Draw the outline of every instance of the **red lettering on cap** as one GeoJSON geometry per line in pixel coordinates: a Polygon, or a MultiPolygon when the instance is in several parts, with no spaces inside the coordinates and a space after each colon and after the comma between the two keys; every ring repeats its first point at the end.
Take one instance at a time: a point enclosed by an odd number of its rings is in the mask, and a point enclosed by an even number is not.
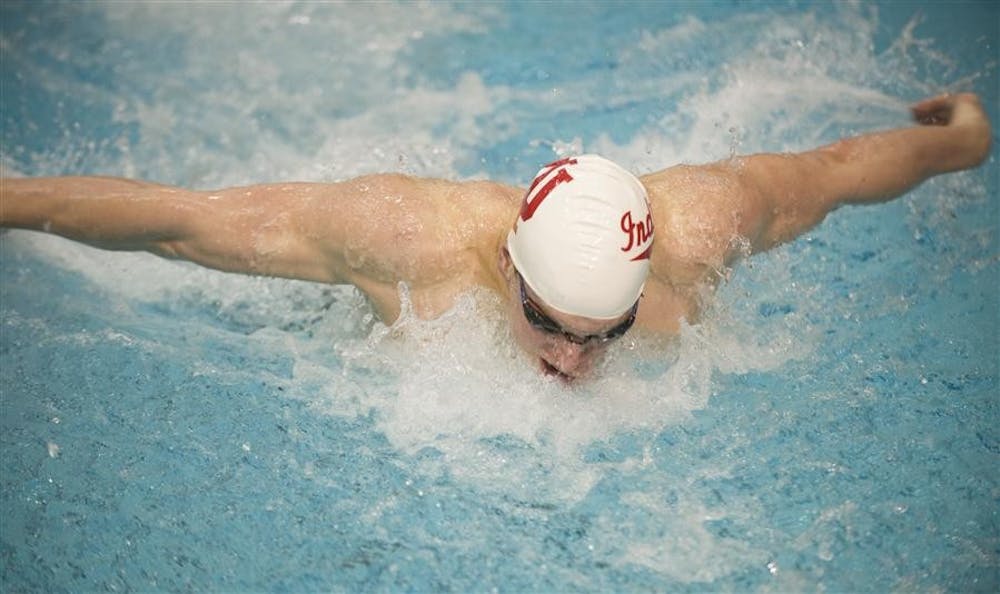
{"type": "Polygon", "coordinates": [[[533,181],[526,194],[520,213],[520,219],[526,221],[530,219],[543,201],[559,184],[572,181],[573,177],[563,166],[577,163],[577,158],[565,158],[546,165],[533,181]],[[562,168],[539,189],[538,185],[556,168],[562,168]]]}
{"type": "MultiPolygon", "coordinates": [[[[621,248],[621,251],[626,252],[643,245],[653,236],[653,223],[651,213],[647,213],[645,221],[633,222],[631,211],[626,211],[623,215],[620,221],[620,226],[622,230],[628,237],[628,241],[626,245],[621,248]]],[[[644,252],[632,260],[648,259],[651,245],[644,252]]]]}
{"type": "Polygon", "coordinates": [[[651,255],[652,247],[651,243],[645,250],[633,258],[629,261],[637,261],[649,259],[651,255]]]}

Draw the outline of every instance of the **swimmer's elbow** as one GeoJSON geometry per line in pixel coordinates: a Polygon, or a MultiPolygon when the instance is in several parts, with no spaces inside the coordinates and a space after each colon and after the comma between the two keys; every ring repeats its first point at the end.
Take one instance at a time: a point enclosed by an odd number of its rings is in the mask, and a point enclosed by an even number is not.
{"type": "Polygon", "coordinates": [[[749,210],[756,215],[748,217],[746,235],[752,238],[753,252],[764,251],[794,239],[822,222],[828,213],[840,206],[849,192],[836,177],[838,170],[849,158],[840,147],[832,146],[800,154],[771,154],[753,156],[745,170],[744,187],[749,196],[749,210]]]}
{"type": "Polygon", "coordinates": [[[172,239],[167,241],[159,241],[151,242],[146,251],[163,258],[174,260],[189,259],[184,256],[185,250],[180,242],[172,239]]]}

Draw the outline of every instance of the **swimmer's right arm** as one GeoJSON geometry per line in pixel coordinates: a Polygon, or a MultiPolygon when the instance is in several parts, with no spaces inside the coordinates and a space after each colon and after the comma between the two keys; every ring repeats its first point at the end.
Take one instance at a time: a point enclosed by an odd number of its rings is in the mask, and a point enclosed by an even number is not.
{"type": "Polygon", "coordinates": [[[357,211],[349,206],[354,181],[337,184],[274,184],[210,191],[193,191],[136,180],[102,177],[57,177],[53,178],[5,178],[0,181],[0,226],[44,231],[107,250],[144,250],[170,259],[184,259],[218,270],[335,283],[353,281],[343,258],[343,247],[359,224],[357,211]]]}
{"type": "Polygon", "coordinates": [[[403,280],[412,287],[441,285],[445,280],[467,274],[474,251],[468,249],[466,215],[460,205],[507,204],[511,189],[487,182],[455,182],[382,173],[335,183],[291,183],[267,184],[210,191],[194,191],[135,180],[96,177],[0,178],[0,226],[45,231],[104,249],[147,251],[170,259],[182,259],[222,271],[297,279],[332,284],[354,284],[370,297],[383,319],[393,320],[399,311],[397,284],[403,280]],[[482,196],[494,196],[497,200],[473,200],[482,196]]]}

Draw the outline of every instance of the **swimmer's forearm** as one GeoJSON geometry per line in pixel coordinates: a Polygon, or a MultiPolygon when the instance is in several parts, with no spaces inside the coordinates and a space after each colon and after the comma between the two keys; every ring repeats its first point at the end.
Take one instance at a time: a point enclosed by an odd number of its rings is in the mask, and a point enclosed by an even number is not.
{"type": "Polygon", "coordinates": [[[339,186],[327,184],[291,184],[263,185],[201,192],[127,179],[88,177],[0,179],[0,222],[2,226],[48,232],[103,249],[145,251],[171,259],[182,259],[223,271],[335,283],[351,282],[341,257],[344,231],[340,228],[358,227],[357,220],[340,221],[330,213],[350,201],[338,199],[339,186]]]}
{"type": "Polygon", "coordinates": [[[831,211],[842,205],[883,202],[898,197],[933,176],[977,166],[989,155],[991,127],[975,95],[964,94],[956,96],[942,96],[920,102],[913,108],[914,116],[921,125],[868,134],[846,139],[812,151],[788,155],[770,154],[756,155],[736,161],[736,171],[747,194],[748,214],[745,223],[755,251],[761,251],[797,237],[820,222],[831,211]]]}
{"type": "Polygon", "coordinates": [[[856,187],[840,186],[844,195],[839,197],[841,203],[859,203],[885,201],[900,195],[929,178],[939,174],[957,171],[977,166],[988,157],[992,138],[991,126],[979,99],[974,94],[964,93],[956,95],[947,94],[923,100],[911,107],[913,117],[920,125],[867,135],[839,142],[826,149],[839,155],[839,159],[845,166],[833,171],[841,180],[856,187]]]}
{"type": "Polygon", "coordinates": [[[882,202],[898,197],[931,177],[976,166],[988,155],[989,135],[955,128],[934,126],[921,126],[893,130],[846,139],[816,151],[824,154],[836,164],[831,168],[828,188],[837,193],[829,198],[836,204],[858,204],[882,202]]]}
{"type": "Polygon", "coordinates": [[[53,178],[5,178],[0,181],[0,226],[44,231],[107,249],[150,249],[152,242],[168,240],[182,234],[184,222],[189,218],[190,202],[186,191],[141,181],[99,177],[57,177],[53,178]]]}

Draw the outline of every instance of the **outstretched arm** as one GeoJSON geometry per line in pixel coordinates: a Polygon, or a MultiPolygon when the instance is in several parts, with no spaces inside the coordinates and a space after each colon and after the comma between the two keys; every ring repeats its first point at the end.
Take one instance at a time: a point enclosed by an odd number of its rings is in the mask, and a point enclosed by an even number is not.
{"type": "Polygon", "coordinates": [[[0,222],[3,226],[45,231],[105,249],[120,250],[145,250],[164,257],[185,259],[220,270],[331,282],[337,282],[337,267],[322,242],[309,240],[322,194],[331,199],[339,188],[302,184],[234,188],[212,192],[200,192],[135,180],[99,177],[60,177],[56,178],[16,178],[0,180],[0,222]]]}
{"type": "Polygon", "coordinates": [[[358,286],[371,300],[380,316],[389,322],[400,314],[398,282],[409,284],[417,313],[441,311],[451,305],[449,287],[477,282],[480,238],[472,232],[495,220],[507,220],[520,193],[516,189],[488,182],[456,182],[383,173],[337,183],[282,183],[201,192],[124,179],[85,177],[0,179],[0,222],[2,226],[46,231],[106,249],[148,251],[165,257],[184,259],[219,270],[358,286]]]}
{"type": "Polygon", "coordinates": [[[919,125],[849,138],[809,152],[787,155],[764,154],[747,157],[737,164],[738,185],[746,191],[747,208],[744,231],[750,240],[754,251],[762,251],[798,236],[822,221],[826,214],[842,205],[883,202],[899,196],[932,176],[977,166],[988,157],[991,140],[990,124],[977,97],[972,94],[942,95],[922,101],[912,107],[913,116],[919,125]]]}
{"type": "Polygon", "coordinates": [[[432,200],[444,200],[463,189],[460,184],[395,175],[374,175],[331,184],[297,183],[269,184],[210,191],[195,191],[126,179],[92,177],[16,178],[0,179],[0,225],[49,232],[105,249],[148,251],[167,258],[185,259],[218,270],[333,283],[352,283],[370,291],[374,283],[386,283],[394,291],[395,283],[434,269],[426,261],[434,255],[434,220],[422,220],[433,215],[432,200]]]}

